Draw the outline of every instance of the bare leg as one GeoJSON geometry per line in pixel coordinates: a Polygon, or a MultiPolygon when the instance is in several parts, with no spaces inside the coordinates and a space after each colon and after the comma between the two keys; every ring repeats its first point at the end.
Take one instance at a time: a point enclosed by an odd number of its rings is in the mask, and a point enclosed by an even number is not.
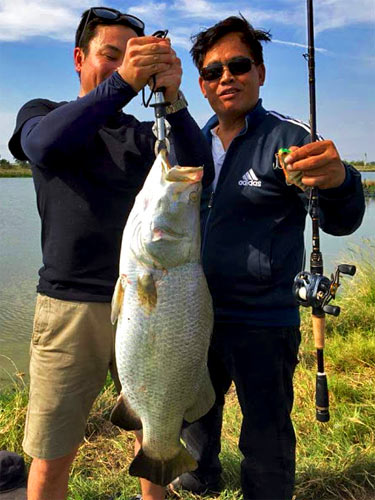
{"type": "Polygon", "coordinates": [[[66,456],[52,460],[47,460],[34,458],[31,465],[29,474],[27,490],[27,496],[28,500],[65,500],[67,496],[69,476],[70,467],[79,448],[77,446],[72,453],[66,456]]]}
{"type": "MultiPolygon", "coordinates": [[[[142,495],[142,500],[165,500],[165,487],[160,486],[151,482],[144,478],[140,478],[140,482],[142,495]]],[[[142,441],[142,432],[135,432],[136,438],[134,450],[136,455],[141,447],[142,441]]]]}

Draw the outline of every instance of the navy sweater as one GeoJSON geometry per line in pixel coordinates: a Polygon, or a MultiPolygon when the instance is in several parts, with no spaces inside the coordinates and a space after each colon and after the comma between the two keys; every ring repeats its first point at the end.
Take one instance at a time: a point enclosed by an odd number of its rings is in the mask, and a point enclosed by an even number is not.
{"type": "MultiPolygon", "coordinates": [[[[68,300],[107,302],[111,300],[114,285],[118,275],[118,266],[122,232],[136,195],[141,187],[155,158],[154,149],[155,138],[151,130],[153,122],[140,122],[132,116],[120,111],[135,95],[135,91],[115,72],[89,94],[75,101],[58,103],[42,99],[31,100],[21,108],[17,118],[16,128],[8,146],[16,158],[30,160],[37,197],[38,209],[42,223],[42,243],[43,265],[39,272],[40,278],[37,290],[52,297],[68,300]]],[[[205,165],[204,183],[210,183],[214,174],[210,150],[200,130],[186,109],[167,116],[172,128],[171,137],[174,153],[180,165],[205,165]]]]}
{"type": "MultiPolygon", "coordinates": [[[[216,318],[224,322],[242,321],[251,326],[265,327],[272,326],[295,326],[299,324],[298,306],[292,294],[293,279],[302,268],[304,249],[303,235],[308,202],[308,195],[295,186],[287,186],[282,170],[275,168],[275,155],[280,148],[303,145],[311,141],[308,127],[300,122],[263,108],[260,100],[257,105],[246,117],[246,126],[230,144],[222,167],[215,192],[209,187],[204,192],[202,203],[202,259],[205,272],[214,301],[216,318]]],[[[320,215],[320,226],[326,232],[333,235],[351,234],[361,223],[365,207],[360,174],[352,166],[346,165],[346,179],[340,188],[319,191],[320,215]]],[[[203,129],[207,139],[210,143],[212,136],[210,130],[219,123],[215,115],[203,129]]]]}

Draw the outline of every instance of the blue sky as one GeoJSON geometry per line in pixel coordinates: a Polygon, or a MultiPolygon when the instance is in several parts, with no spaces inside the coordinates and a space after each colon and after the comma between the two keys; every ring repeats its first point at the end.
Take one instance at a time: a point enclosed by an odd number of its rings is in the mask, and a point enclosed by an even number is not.
{"type": "MultiPolygon", "coordinates": [[[[169,29],[171,40],[182,62],[184,70],[182,88],[189,102],[190,111],[201,126],[211,114],[207,101],[201,96],[197,82],[198,74],[191,62],[189,51],[191,45],[190,36],[226,17],[241,12],[255,27],[271,31],[273,41],[265,46],[264,53],[267,72],[266,82],[261,91],[264,106],[305,121],[309,120],[307,64],[303,56],[306,51],[306,0],[219,0],[135,1],[121,2],[109,0],[101,4],[99,0],[95,5],[106,5],[141,17],[146,22],[146,33],[150,34],[157,29],[169,29]]],[[[342,157],[346,159],[375,161],[375,0],[314,0],[315,20],[317,119],[318,130],[325,137],[334,140],[342,157]]],[[[17,111],[29,99],[41,97],[57,101],[76,99],[79,83],[73,67],[74,33],[82,12],[93,4],[87,1],[66,0],[62,3],[55,0],[0,0],[0,157],[12,159],[6,145],[14,127],[17,111]]],[[[140,94],[125,109],[143,120],[154,120],[153,110],[142,108],[140,94]]]]}

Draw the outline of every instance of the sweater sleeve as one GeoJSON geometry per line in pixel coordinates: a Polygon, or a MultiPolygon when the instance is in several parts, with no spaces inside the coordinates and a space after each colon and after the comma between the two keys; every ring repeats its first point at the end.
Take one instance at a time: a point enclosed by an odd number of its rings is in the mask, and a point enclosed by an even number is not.
{"type": "Polygon", "coordinates": [[[42,167],[53,164],[58,164],[65,160],[66,152],[69,152],[69,157],[73,154],[78,154],[90,145],[93,137],[105,123],[107,119],[127,104],[136,94],[133,90],[116,72],[85,96],[74,101],[68,102],[52,109],[37,107],[34,100],[27,104],[21,109],[17,118],[17,128],[10,142],[16,151],[17,140],[15,140],[16,132],[18,128],[20,146],[17,157],[24,155],[29,161],[42,167]],[[34,114],[39,120],[23,120],[23,117],[29,116],[31,106],[35,107],[34,114]],[[27,129],[24,133],[22,128],[25,123],[29,123],[27,129]]]}

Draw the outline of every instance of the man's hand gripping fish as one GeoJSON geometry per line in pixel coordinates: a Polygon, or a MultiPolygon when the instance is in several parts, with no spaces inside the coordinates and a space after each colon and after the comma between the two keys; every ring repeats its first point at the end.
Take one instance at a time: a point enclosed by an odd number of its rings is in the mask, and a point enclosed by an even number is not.
{"type": "Polygon", "coordinates": [[[143,429],[143,446],[130,466],[129,474],[145,478],[164,487],[183,472],[194,470],[197,464],[181,443],[180,436],[183,419],[191,422],[206,414],[216,399],[207,368],[207,356],[213,324],[212,302],[200,261],[200,235],[199,208],[203,167],[170,167],[164,149],[158,155],[129,216],[123,235],[120,263],[120,277],[117,283],[112,304],[112,321],[118,321],[116,337],[116,361],[122,388],[121,397],[111,415],[112,422],[128,430],[143,429]]]}

